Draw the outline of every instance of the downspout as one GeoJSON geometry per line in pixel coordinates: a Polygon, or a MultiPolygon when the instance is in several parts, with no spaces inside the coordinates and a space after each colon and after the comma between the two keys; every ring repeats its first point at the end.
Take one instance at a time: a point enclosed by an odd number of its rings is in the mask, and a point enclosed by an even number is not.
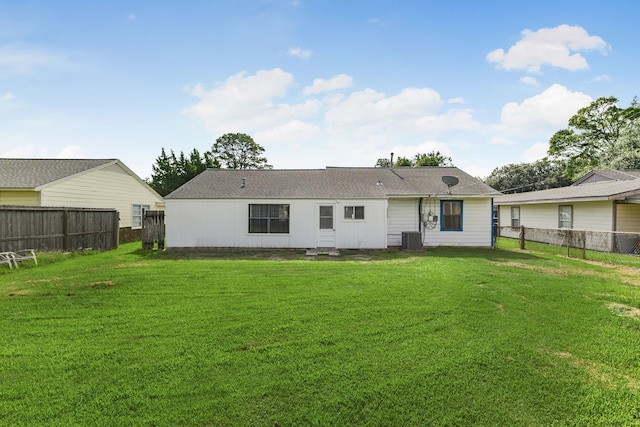
{"type": "Polygon", "coordinates": [[[418,211],[418,216],[419,230],[421,238],[421,244],[424,248],[426,236],[426,231],[425,229],[423,234],[423,226],[422,207],[424,198],[420,196],[419,200],[418,211]]]}
{"type": "Polygon", "coordinates": [[[610,244],[611,252],[614,252],[616,250],[615,245],[616,241],[617,225],[617,215],[618,201],[614,199],[612,207],[612,228],[611,239],[610,244]]]}
{"type": "Polygon", "coordinates": [[[492,196],[491,201],[491,219],[490,223],[491,227],[491,246],[494,250],[495,248],[495,234],[496,226],[494,223],[494,208],[495,210],[494,203],[494,199],[492,196]]]}
{"type": "Polygon", "coordinates": [[[422,235],[422,207],[423,197],[420,197],[419,199],[418,210],[418,230],[422,235]]]}

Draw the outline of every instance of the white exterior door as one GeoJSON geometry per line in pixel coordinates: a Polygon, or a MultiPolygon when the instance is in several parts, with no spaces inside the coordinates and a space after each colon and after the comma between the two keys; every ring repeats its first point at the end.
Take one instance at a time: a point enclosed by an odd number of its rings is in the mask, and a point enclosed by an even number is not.
{"type": "Polygon", "coordinates": [[[335,248],[335,205],[331,204],[319,204],[317,211],[318,215],[316,223],[317,225],[317,232],[316,247],[327,248],[335,248]]]}

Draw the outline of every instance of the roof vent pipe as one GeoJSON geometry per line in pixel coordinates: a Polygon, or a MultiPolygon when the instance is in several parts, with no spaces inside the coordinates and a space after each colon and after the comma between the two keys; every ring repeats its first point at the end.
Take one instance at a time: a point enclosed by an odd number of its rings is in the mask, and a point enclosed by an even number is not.
{"type": "Polygon", "coordinates": [[[240,188],[244,188],[246,187],[246,183],[247,179],[246,177],[244,178],[242,178],[242,183],[240,188]]]}
{"type": "Polygon", "coordinates": [[[392,151],[390,154],[390,161],[389,168],[392,168],[393,166],[394,154],[392,151]]]}

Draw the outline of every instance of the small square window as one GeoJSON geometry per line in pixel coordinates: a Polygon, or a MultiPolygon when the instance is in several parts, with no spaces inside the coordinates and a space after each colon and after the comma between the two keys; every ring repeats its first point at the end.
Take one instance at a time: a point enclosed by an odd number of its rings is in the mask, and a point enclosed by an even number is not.
{"type": "Polygon", "coordinates": [[[441,201],[441,231],[462,231],[462,211],[463,201],[441,201]]]}
{"type": "Polygon", "coordinates": [[[345,206],[344,215],[344,219],[349,220],[364,220],[364,206],[345,206]]]}
{"type": "Polygon", "coordinates": [[[512,207],[511,208],[511,227],[519,227],[520,225],[520,207],[516,206],[512,207]]]}
{"type": "Polygon", "coordinates": [[[573,205],[559,205],[559,228],[573,228],[573,205]]]}
{"type": "Polygon", "coordinates": [[[138,228],[142,227],[142,222],[144,211],[150,210],[150,205],[134,204],[132,206],[132,228],[138,228]]]}

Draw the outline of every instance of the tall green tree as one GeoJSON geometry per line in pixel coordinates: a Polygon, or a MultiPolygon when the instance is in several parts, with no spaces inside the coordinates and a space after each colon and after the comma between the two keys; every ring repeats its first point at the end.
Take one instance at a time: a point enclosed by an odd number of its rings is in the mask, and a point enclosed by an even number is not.
{"type": "Polygon", "coordinates": [[[391,164],[391,160],[387,158],[378,159],[375,167],[401,167],[406,166],[411,167],[434,166],[453,166],[452,159],[451,157],[443,155],[440,151],[433,151],[426,153],[417,153],[413,158],[409,158],[400,156],[391,164]]]}
{"type": "Polygon", "coordinates": [[[428,153],[419,153],[414,156],[413,162],[415,167],[428,166],[453,166],[452,159],[451,157],[443,155],[440,151],[432,151],[428,153]]]}
{"type": "Polygon", "coordinates": [[[238,133],[228,133],[218,138],[212,147],[213,156],[225,167],[231,169],[269,169],[273,167],[267,163],[267,159],[263,155],[265,149],[254,141],[252,137],[246,134],[238,133]]]}
{"type": "Polygon", "coordinates": [[[619,170],[628,169],[640,169],[640,120],[634,120],[634,124],[630,127],[622,132],[619,138],[605,154],[605,159],[604,163],[607,168],[619,170]]]}
{"type": "Polygon", "coordinates": [[[573,182],[564,175],[565,165],[558,162],[553,162],[546,158],[532,163],[510,164],[494,169],[490,175],[484,179],[484,183],[497,190],[506,193],[517,193],[540,190],[568,186],[573,182]]]}
{"type": "Polygon", "coordinates": [[[220,168],[219,162],[214,158],[210,152],[206,152],[201,155],[199,151],[194,148],[187,157],[182,151],[177,157],[172,149],[168,155],[163,147],[161,153],[152,167],[152,174],[148,182],[151,187],[161,195],[164,196],[170,193],[208,168],[220,168]]]}
{"type": "Polygon", "coordinates": [[[618,100],[614,97],[601,97],[592,102],[589,106],[583,108],[570,118],[568,123],[569,127],[556,132],[550,139],[548,153],[551,159],[566,162],[565,176],[574,180],[592,169],[606,167],[606,154],[617,142],[623,132],[631,127],[640,113],[640,107],[635,97],[629,108],[621,108],[617,106],[618,100]]]}

